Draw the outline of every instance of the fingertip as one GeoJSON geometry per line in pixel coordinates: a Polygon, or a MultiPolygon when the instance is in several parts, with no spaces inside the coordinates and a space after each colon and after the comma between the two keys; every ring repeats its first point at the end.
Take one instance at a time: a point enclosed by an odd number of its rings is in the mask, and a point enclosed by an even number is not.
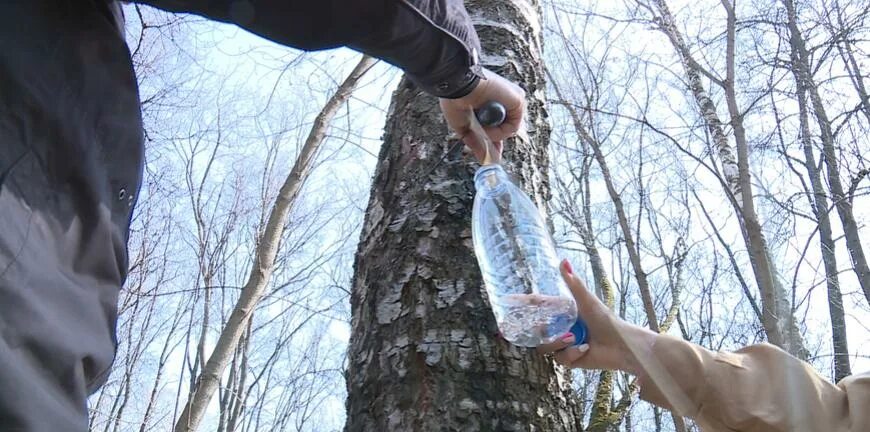
{"type": "Polygon", "coordinates": [[[575,278],[574,276],[573,269],[570,263],[567,259],[563,259],[560,265],[560,272],[563,278],[567,284],[573,288],[575,278]]]}
{"type": "Polygon", "coordinates": [[[583,296],[586,289],[585,284],[574,274],[573,269],[570,263],[567,259],[563,259],[559,267],[562,276],[569,289],[578,301],[583,296]]]}
{"type": "Polygon", "coordinates": [[[539,353],[544,354],[552,353],[561,351],[572,346],[576,342],[575,337],[573,333],[568,332],[564,334],[559,338],[553,342],[546,344],[537,346],[536,349],[539,353]]]}
{"type": "Polygon", "coordinates": [[[563,259],[561,263],[561,267],[564,273],[568,275],[573,275],[573,269],[568,259],[563,259]]]}

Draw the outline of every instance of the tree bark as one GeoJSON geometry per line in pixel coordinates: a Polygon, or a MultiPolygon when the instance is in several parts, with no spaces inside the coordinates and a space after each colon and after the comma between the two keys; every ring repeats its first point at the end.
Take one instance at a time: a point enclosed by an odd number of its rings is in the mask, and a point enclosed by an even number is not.
{"type": "MultiPolygon", "coordinates": [[[[403,80],[394,94],[385,129],[385,135],[354,266],[351,299],[352,323],[347,380],[347,431],[438,430],[467,431],[496,430],[582,431],[580,411],[565,371],[549,359],[496,337],[497,329],[472,249],[470,222],[474,189],[472,178],[474,166],[459,155],[446,155],[446,160],[432,171],[432,166],[445,155],[448,133],[436,100],[403,80]]],[[[541,63],[540,16],[537,2],[524,0],[479,0],[467,3],[487,54],[483,56],[484,65],[518,82],[527,92],[530,137],[509,141],[504,158],[507,168],[542,208],[550,195],[547,180],[549,128],[544,107],[545,82],[541,63]]]]}
{"type": "Polygon", "coordinates": [[[851,258],[854,270],[864,293],[866,299],[870,305],[870,269],[862,246],[857,223],[853,214],[851,201],[849,200],[841,181],[838,160],[831,123],[812,75],[805,41],[797,25],[797,16],[793,0],[783,0],[787,13],[790,36],[790,45],[793,52],[792,60],[794,65],[793,70],[796,75],[796,80],[801,82],[808,92],[815,117],[821,131],[821,136],[823,156],[832,197],[843,227],[848,251],[851,258]]]}
{"type": "Polygon", "coordinates": [[[372,58],[364,57],[357,65],[328,101],[317,117],[294,165],[279,192],[265,228],[259,240],[251,272],[236,304],[205,366],[200,375],[194,390],[175,425],[175,432],[187,432],[196,430],[204,414],[209,401],[217,389],[221,377],[234,352],[251,316],[263,294],[272,273],[284,225],[301,188],[307,177],[313,161],[324,138],[331,120],[351,95],[354,88],[364,74],[376,62],[372,58]]]}

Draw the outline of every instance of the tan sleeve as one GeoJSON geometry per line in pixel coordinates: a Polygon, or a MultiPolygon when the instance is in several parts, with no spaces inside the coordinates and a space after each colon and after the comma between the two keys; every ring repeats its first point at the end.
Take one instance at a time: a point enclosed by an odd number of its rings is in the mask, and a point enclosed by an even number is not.
{"type": "Polygon", "coordinates": [[[645,374],[641,378],[641,398],[695,420],[706,431],[842,431],[847,432],[870,431],[870,373],[848,377],[836,385],[825,380],[808,364],[798,360],[777,347],[767,344],[749,346],[733,353],[716,353],[677,338],[661,335],[650,349],[634,353],[640,358],[645,374]]]}

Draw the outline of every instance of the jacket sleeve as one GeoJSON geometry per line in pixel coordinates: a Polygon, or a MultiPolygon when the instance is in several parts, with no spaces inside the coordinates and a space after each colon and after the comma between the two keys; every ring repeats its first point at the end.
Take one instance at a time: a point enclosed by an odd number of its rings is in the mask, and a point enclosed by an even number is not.
{"type": "Polygon", "coordinates": [[[870,431],[870,373],[850,376],[835,385],[820,377],[810,365],[795,358],[777,347],[767,344],[749,346],[733,353],[715,353],[677,338],[662,335],[646,355],[641,355],[644,373],[641,379],[641,398],[655,404],[694,419],[704,430],[753,432],[772,431],[852,431],[870,431]]]}
{"type": "Polygon", "coordinates": [[[140,2],[173,12],[192,13],[223,22],[236,24],[254,33],[278,43],[309,51],[345,46],[381,59],[401,68],[424,91],[440,97],[460,97],[469,93],[479,81],[481,74],[478,59],[480,48],[478,37],[461,0],[141,0],[140,2]]]}

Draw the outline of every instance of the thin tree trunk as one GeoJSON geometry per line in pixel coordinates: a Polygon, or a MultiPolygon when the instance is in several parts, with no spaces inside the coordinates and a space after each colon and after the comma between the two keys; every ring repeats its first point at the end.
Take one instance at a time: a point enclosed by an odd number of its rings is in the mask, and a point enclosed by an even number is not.
{"type": "MultiPolygon", "coordinates": [[[[507,430],[582,431],[579,407],[564,371],[547,358],[494,337],[498,333],[472,249],[470,222],[473,191],[472,164],[452,154],[433,171],[429,168],[444,155],[448,133],[434,98],[421,92],[405,79],[394,94],[385,130],[385,135],[356,258],[351,297],[352,319],[347,380],[347,431],[449,430],[454,431],[507,430]]],[[[536,2],[524,0],[478,0],[468,5],[470,13],[479,21],[478,31],[485,51],[500,63],[486,65],[518,82],[527,92],[530,139],[514,140],[505,146],[507,167],[542,207],[549,196],[546,171],[549,130],[545,117],[543,93],[545,85],[540,56],[540,17],[536,2]]]]}
{"type": "MultiPolygon", "coordinates": [[[[613,309],[615,301],[614,289],[609,280],[606,269],[595,241],[591,208],[591,197],[589,175],[592,159],[588,154],[588,147],[583,145],[583,157],[578,166],[569,161],[568,171],[575,181],[570,186],[559,176],[554,177],[560,200],[556,212],[564,217],[578,233],[587,255],[592,272],[594,290],[596,294],[609,308],[613,309]]],[[[586,432],[602,432],[609,431],[618,426],[623,413],[613,411],[613,397],[615,382],[615,372],[606,370],[598,372],[598,383],[595,387],[586,432]]],[[[581,404],[588,398],[588,386],[582,386],[580,397],[581,404]]],[[[595,373],[589,370],[589,374],[595,373]]]]}
{"type": "Polygon", "coordinates": [[[247,380],[249,366],[248,361],[248,356],[252,331],[252,322],[249,321],[243,341],[240,345],[240,354],[241,358],[239,362],[237,375],[239,376],[232,394],[230,414],[227,423],[227,432],[235,432],[245,411],[245,405],[248,393],[247,380]]]}
{"type": "MultiPolygon", "coordinates": [[[[597,291],[601,293],[602,300],[610,309],[614,309],[615,295],[594,238],[593,231],[591,209],[591,194],[589,180],[589,165],[585,164],[581,176],[583,186],[583,220],[574,223],[580,227],[581,236],[588,255],[597,291]]],[[[618,424],[630,406],[625,407],[621,412],[614,410],[612,404],[615,381],[615,372],[604,370],[599,373],[599,379],[587,427],[588,432],[598,431],[602,432],[613,430],[618,424]]]]}
{"type": "MultiPolygon", "coordinates": [[[[227,429],[226,425],[227,421],[228,413],[231,409],[229,405],[231,404],[230,399],[236,383],[236,376],[238,369],[238,364],[239,358],[237,345],[236,350],[228,367],[229,371],[226,384],[219,383],[218,393],[219,407],[219,413],[218,424],[216,432],[225,432],[227,429]]],[[[240,347],[244,342],[244,335],[239,343],[240,347]]],[[[248,321],[249,325],[253,319],[253,316],[248,321]]]]}
{"type": "Polygon", "coordinates": [[[726,76],[724,86],[728,111],[731,119],[730,124],[733,128],[738,156],[738,172],[742,205],[741,214],[749,242],[750,257],[762,295],[762,304],[766,306],[763,315],[768,326],[778,328],[782,340],[780,345],[787,351],[801,359],[808,359],[808,353],[804,347],[802,335],[796,325],[790,302],[782,285],[775,264],[772,260],[766,238],[756,211],[752,192],[748,145],[743,124],[743,114],[738,107],[736,93],[735,53],[736,41],[736,15],[733,2],[720,0],[727,15],[726,60],[726,76]]]}
{"type": "Polygon", "coordinates": [[[792,32],[791,69],[795,78],[797,99],[799,109],[800,137],[804,155],[804,165],[810,179],[812,194],[809,198],[811,206],[818,222],[821,253],[825,270],[829,311],[832,329],[832,344],[834,352],[834,377],[836,382],[851,374],[842,295],[840,288],[836,256],[836,247],[833,237],[829,214],[828,202],[818,167],[815,159],[809,120],[809,108],[807,104],[807,77],[799,71],[805,70],[801,51],[795,40],[794,11],[793,6],[789,11],[789,27],[792,32]]]}
{"type": "Polygon", "coordinates": [[[667,4],[664,0],[652,0],[659,15],[655,15],[650,8],[660,29],[670,40],[680,59],[687,77],[689,88],[700,110],[702,117],[715,145],[723,171],[722,175],[728,187],[726,191],[739,209],[743,207],[738,159],[724,132],[723,123],[718,114],[716,105],[710,97],[701,78],[706,77],[722,86],[722,81],[698,64],[679,30],[667,4]]]}
{"type": "Polygon", "coordinates": [[[106,432],[110,430],[116,431],[120,430],[124,412],[130,400],[132,384],[141,355],[147,345],[146,338],[146,333],[134,331],[139,318],[144,316],[141,328],[147,330],[153,316],[155,299],[151,298],[147,303],[137,294],[143,292],[143,284],[151,264],[142,259],[142,272],[137,284],[131,287],[124,301],[123,311],[126,317],[126,322],[124,328],[124,334],[128,337],[123,341],[124,365],[119,388],[109,414],[110,418],[113,417],[113,422],[107,422],[104,428],[106,432]]]}
{"type": "Polygon", "coordinates": [[[816,84],[813,79],[809,62],[809,56],[804,39],[797,25],[797,16],[793,0],[783,0],[787,13],[791,50],[796,54],[792,56],[796,80],[800,81],[808,91],[814,114],[821,131],[821,139],[823,147],[823,158],[827,171],[827,176],[833,199],[843,227],[848,251],[851,258],[854,270],[864,293],[866,299],[870,305],[870,269],[862,246],[857,223],[854,217],[851,202],[848,198],[841,181],[838,163],[838,156],[835,146],[831,124],[816,84]]]}
{"type": "MultiPolygon", "coordinates": [[[[597,141],[591,135],[583,123],[573,104],[565,99],[554,79],[550,75],[550,80],[557,95],[557,101],[566,108],[583,145],[587,150],[591,147],[593,156],[598,163],[611,199],[617,212],[620,228],[623,235],[647,315],[650,328],[657,332],[666,332],[676,318],[679,306],[679,297],[682,287],[682,255],[675,259],[675,272],[671,287],[672,295],[672,303],[662,323],[657,320],[647,277],[640,264],[639,248],[635,244],[622,201],[614,185],[603,153],[597,141]]],[[[631,397],[625,398],[615,406],[611,405],[614,375],[604,370],[600,375],[588,426],[589,431],[607,431],[618,425],[626,415],[630,406],[631,397]]],[[[575,221],[574,225],[578,228],[583,242],[589,256],[597,292],[609,306],[613,308],[613,292],[592,235],[591,214],[588,204],[590,200],[588,176],[588,166],[584,165],[581,169],[579,181],[584,184],[584,221],[575,221]]],[[[685,427],[682,419],[674,416],[674,423],[679,431],[684,431],[685,427]]],[[[636,381],[631,383],[629,394],[634,394],[638,388],[636,381]]],[[[572,212],[569,217],[573,219],[578,219],[572,212]]]]}
{"type": "Polygon", "coordinates": [[[146,432],[149,428],[148,424],[153,414],[159,392],[162,377],[165,370],[165,366],[173,349],[172,342],[176,330],[183,316],[182,312],[174,315],[174,316],[162,347],[158,361],[157,368],[147,405],[146,405],[142,421],[138,432],[146,432]]]}
{"type": "Polygon", "coordinates": [[[726,240],[722,236],[720,230],[716,226],[705,206],[694,190],[692,190],[692,193],[710,227],[713,231],[714,235],[719,243],[725,251],[738,282],[756,317],[758,318],[759,322],[763,322],[763,315],[755,297],[751,293],[748,283],[744,277],[736,260],[735,254],[726,240]]]}
{"type": "Polygon", "coordinates": [[[825,270],[829,312],[832,329],[832,345],[834,353],[834,377],[836,382],[851,374],[842,295],[840,288],[836,256],[836,246],[834,241],[830,222],[827,198],[822,184],[821,177],[814,158],[812,145],[809,133],[805,96],[798,90],[801,127],[801,138],[805,157],[804,164],[807,170],[813,190],[811,205],[818,221],[821,253],[825,270]]]}
{"type": "Polygon", "coordinates": [[[854,48],[850,40],[853,33],[848,32],[842,16],[842,11],[838,0],[833,1],[834,11],[826,11],[826,17],[836,13],[837,26],[833,26],[831,33],[835,35],[839,40],[834,41],[848,73],[858,94],[860,101],[861,110],[870,124],[870,97],[866,88],[860,66],[854,55],[854,48]]]}
{"type": "MultiPolygon", "coordinates": [[[[142,353],[146,350],[149,343],[145,341],[146,335],[144,331],[135,336],[136,343],[134,347],[131,340],[128,345],[127,362],[124,373],[123,386],[123,399],[117,410],[114,431],[122,430],[121,423],[125,409],[130,399],[133,384],[132,381],[142,353]]],[[[154,313],[156,299],[152,297],[148,300],[147,313],[144,320],[141,324],[141,329],[149,329],[154,313]]],[[[131,323],[127,335],[132,337],[133,322],[137,316],[142,300],[137,294],[131,294],[136,296],[134,311],[131,315],[130,319],[131,323]]],[[[137,291],[140,292],[142,287],[140,286],[137,291]]]]}
{"type": "Polygon", "coordinates": [[[662,422],[661,417],[662,409],[658,407],[653,407],[653,417],[655,428],[655,432],[662,432],[662,422]]]}
{"type": "Polygon", "coordinates": [[[748,161],[748,147],[743,126],[743,113],[738,110],[734,86],[735,78],[734,72],[736,19],[733,6],[726,0],[721,0],[727,14],[726,64],[728,74],[725,80],[720,79],[699,65],[692,55],[665,0],[653,0],[657,14],[643,3],[638,3],[649,9],[662,32],[666,34],[680,57],[692,92],[718,151],[726,184],[730,187],[726,191],[740,218],[742,231],[762,301],[762,324],[770,342],[803,359],[807,359],[807,353],[796,325],[789,301],[770,255],[766,240],[755,210],[748,161]],[[715,105],[708,95],[702,81],[703,75],[723,88],[726,94],[726,99],[737,146],[736,157],[724,131],[724,124],[720,119],[715,105]]]}
{"type": "Polygon", "coordinates": [[[674,426],[676,432],[686,432],[687,430],[684,419],[681,417],[671,412],[671,416],[674,426]]]}
{"type": "Polygon", "coordinates": [[[598,143],[588,132],[574,106],[564,98],[555,81],[550,78],[558,99],[569,112],[576,131],[585,144],[590,146],[597,161],[609,195],[615,207],[620,228],[624,238],[632,267],[637,281],[649,327],[655,332],[659,332],[659,325],[654,306],[646,272],[643,270],[640,258],[623,204],[619,194],[615,187],[605,158],[598,143]]]}
{"type": "Polygon", "coordinates": [[[186,404],[175,426],[175,432],[186,432],[196,430],[205,412],[205,408],[217,389],[221,377],[246,327],[248,321],[263,294],[272,273],[284,224],[303,184],[307,177],[312,163],[325,136],[330,122],[340,108],[349,98],[356,85],[364,74],[375,62],[372,58],[364,57],[339,87],[318,115],[290,173],[282,186],[257,247],[255,259],[249,277],[231,314],[200,376],[193,395],[186,404]]]}

